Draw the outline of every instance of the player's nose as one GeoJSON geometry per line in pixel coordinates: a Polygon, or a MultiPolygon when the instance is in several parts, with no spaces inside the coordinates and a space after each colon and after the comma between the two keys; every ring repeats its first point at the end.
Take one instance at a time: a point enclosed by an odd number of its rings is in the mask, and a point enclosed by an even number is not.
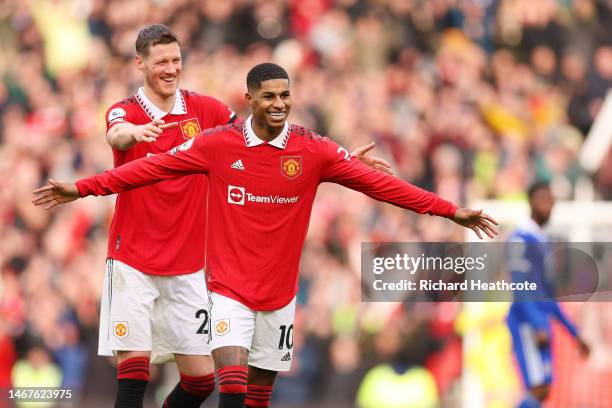
{"type": "Polygon", "coordinates": [[[279,110],[283,110],[285,107],[285,103],[281,97],[279,96],[278,96],[274,98],[273,103],[273,107],[279,109],[279,110]]]}
{"type": "Polygon", "coordinates": [[[180,69],[180,64],[172,63],[165,66],[165,70],[164,70],[166,74],[176,74],[180,69]]]}

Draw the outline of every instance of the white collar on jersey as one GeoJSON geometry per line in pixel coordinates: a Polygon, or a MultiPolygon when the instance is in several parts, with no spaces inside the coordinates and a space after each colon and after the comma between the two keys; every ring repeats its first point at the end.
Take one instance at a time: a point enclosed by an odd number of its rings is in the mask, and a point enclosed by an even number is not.
{"type": "MultiPolygon", "coordinates": [[[[161,119],[169,113],[163,111],[153,104],[147,96],[145,95],[143,87],[140,87],[135,97],[138,102],[151,119],[154,120],[161,119]]],[[[186,106],[183,96],[178,87],[176,91],[176,96],[175,103],[171,112],[170,113],[174,115],[181,115],[187,113],[186,106]]]]}
{"type": "Polygon", "coordinates": [[[530,216],[522,222],[519,226],[519,230],[524,231],[530,233],[536,237],[543,242],[547,241],[549,237],[543,228],[536,223],[530,216]]]}
{"type": "MultiPolygon", "coordinates": [[[[244,121],[243,130],[245,141],[247,147],[252,147],[260,145],[266,143],[266,142],[258,137],[255,133],[252,127],[251,120],[252,122],[252,114],[244,121]]],[[[280,149],[285,149],[289,136],[289,125],[287,121],[285,121],[284,127],[282,132],[275,138],[267,143],[280,149]]]]}

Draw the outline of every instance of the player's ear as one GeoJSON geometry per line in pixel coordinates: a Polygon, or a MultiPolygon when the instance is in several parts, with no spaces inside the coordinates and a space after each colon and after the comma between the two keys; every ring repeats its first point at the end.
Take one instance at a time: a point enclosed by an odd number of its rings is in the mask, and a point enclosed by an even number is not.
{"type": "Polygon", "coordinates": [[[136,54],[135,59],[135,63],[138,70],[143,71],[145,68],[144,62],[142,57],[140,55],[136,54]]]}
{"type": "Polygon", "coordinates": [[[253,108],[253,98],[249,92],[248,92],[246,93],[245,94],[245,99],[249,107],[253,108]]]}

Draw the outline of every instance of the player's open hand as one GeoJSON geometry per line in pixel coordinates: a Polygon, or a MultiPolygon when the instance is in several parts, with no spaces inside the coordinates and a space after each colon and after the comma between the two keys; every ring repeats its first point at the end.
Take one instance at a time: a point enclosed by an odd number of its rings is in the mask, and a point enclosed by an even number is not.
{"type": "Polygon", "coordinates": [[[177,122],[173,122],[166,124],[164,120],[158,119],[144,125],[136,126],[134,133],[134,139],[137,143],[142,142],[151,143],[156,141],[158,136],[166,129],[172,128],[177,126],[177,122]]]}
{"type": "Polygon", "coordinates": [[[365,145],[355,149],[351,154],[359,160],[370,167],[388,174],[393,175],[393,171],[390,163],[383,159],[375,157],[368,156],[366,153],[371,150],[375,147],[375,143],[373,141],[372,143],[365,145]]]}
{"type": "Polygon", "coordinates": [[[495,227],[499,223],[481,210],[476,210],[465,208],[458,208],[452,220],[458,224],[471,229],[475,232],[479,239],[483,239],[482,232],[490,238],[493,238],[499,233],[495,227]]]}
{"type": "Polygon", "coordinates": [[[73,201],[81,197],[80,196],[76,184],[72,183],[67,183],[57,182],[51,179],[50,178],[49,184],[33,191],[32,203],[36,206],[42,206],[43,209],[48,210],[58,205],[73,201]]]}

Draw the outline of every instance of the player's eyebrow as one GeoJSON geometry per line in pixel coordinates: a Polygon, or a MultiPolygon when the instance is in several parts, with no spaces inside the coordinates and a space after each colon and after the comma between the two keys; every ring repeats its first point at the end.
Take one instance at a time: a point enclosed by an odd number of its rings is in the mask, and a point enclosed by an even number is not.
{"type": "Polygon", "coordinates": [[[262,94],[262,96],[266,96],[271,95],[271,96],[278,95],[285,95],[290,94],[290,91],[288,90],[284,90],[279,92],[268,91],[264,91],[262,94]]]}
{"type": "Polygon", "coordinates": [[[155,59],[155,63],[159,63],[173,61],[180,61],[183,59],[180,57],[163,57],[156,60],[155,59]]]}

